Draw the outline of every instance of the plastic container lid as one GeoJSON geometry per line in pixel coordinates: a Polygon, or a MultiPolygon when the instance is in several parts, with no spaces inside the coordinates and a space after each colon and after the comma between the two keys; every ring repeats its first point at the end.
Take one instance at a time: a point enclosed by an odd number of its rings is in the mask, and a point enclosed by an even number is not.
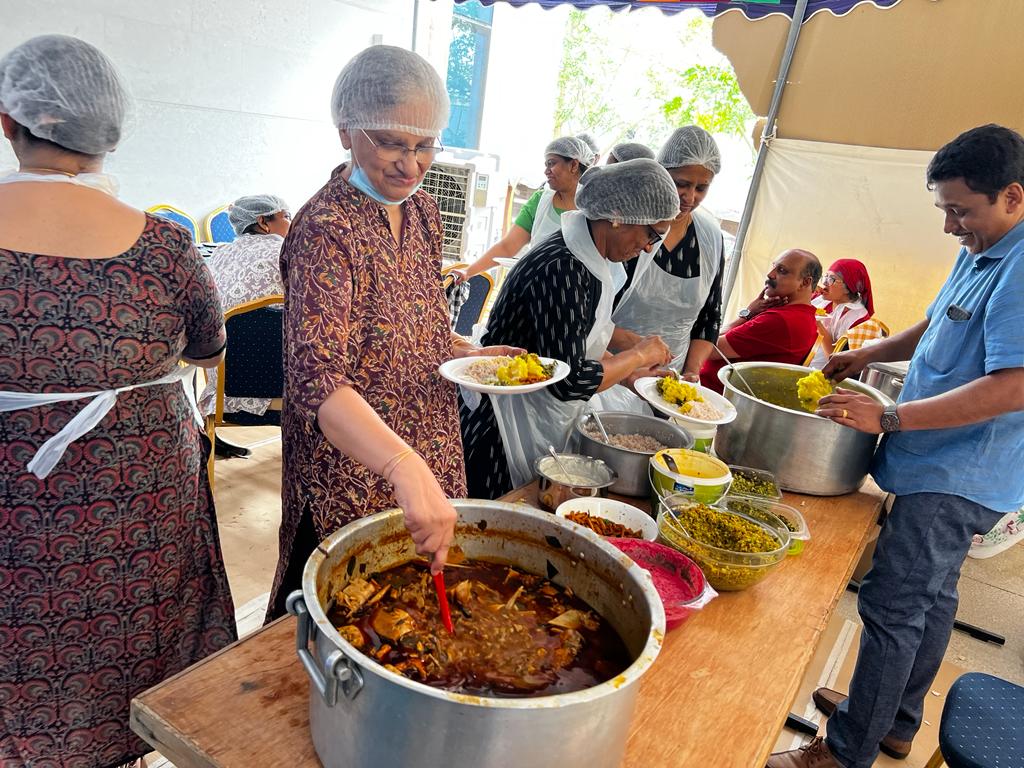
{"type": "Polygon", "coordinates": [[[790,534],[791,544],[788,554],[795,555],[803,551],[805,543],[811,539],[809,527],[803,515],[793,507],[770,499],[739,495],[730,493],[719,500],[716,505],[734,512],[738,512],[771,525],[790,534]]]}
{"type": "Polygon", "coordinates": [[[783,495],[774,474],[770,471],[730,464],[729,468],[733,476],[733,482],[729,490],[729,496],[741,496],[782,501],[783,495]],[[742,490],[736,485],[742,485],[743,479],[747,479],[764,484],[769,493],[761,494],[751,491],[742,490]]]}
{"type": "Polygon", "coordinates": [[[616,538],[607,540],[625,553],[641,567],[651,573],[652,579],[664,606],[667,629],[674,629],[680,625],[696,611],[718,595],[708,583],[702,571],[692,559],[672,548],[655,542],[633,539],[616,538]]]}

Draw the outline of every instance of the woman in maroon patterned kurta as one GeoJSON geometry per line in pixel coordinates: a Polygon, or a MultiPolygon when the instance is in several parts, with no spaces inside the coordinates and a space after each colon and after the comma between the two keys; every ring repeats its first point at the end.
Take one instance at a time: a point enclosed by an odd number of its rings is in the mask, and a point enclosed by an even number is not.
{"type": "MultiPolygon", "coordinates": [[[[61,430],[90,400],[21,407],[0,414],[0,764],[5,768],[100,768],[136,759],[150,748],[128,728],[131,698],[235,639],[233,608],[219,546],[215,515],[206,470],[206,443],[180,381],[120,392],[109,414],[70,446],[49,473],[25,468],[41,445],[61,430]]],[[[211,278],[185,230],[126,206],[94,187],[111,189],[102,173],[102,148],[72,142],[98,118],[96,88],[119,89],[110,64],[95,49],[71,38],[49,39],[33,60],[42,66],[76,60],[86,83],[62,82],[56,93],[89,101],[85,117],[65,140],[72,151],[33,135],[54,125],[50,118],[34,125],[31,110],[19,109],[19,124],[8,111],[19,108],[4,90],[19,74],[0,63],[0,122],[20,161],[21,174],[0,180],[0,394],[92,392],[151,382],[175,371],[183,357],[208,363],[224,346],[223,319],[211,278]]],[[[66,114],[57,97],[39,101],[49,114],[66,114]]],[[[96,134],[117,136],[109,124],[96,134]]]]}
{"type": "Polygon", "coordinates": [[[447,95],[438,75],[420,56],[400,48],[375,46],[360,53],[343,70],[334,89],[334,114],[344,148],[351,149],[354,162],[335,169],[329,182],[297,213],[282,251],[281,262],[285,294],[284,347],[286,375],[282,427],[284,470],[280,557],[267,617],[281,615],[288,592],[300,586],[302,567],[319,540],[360,517],[400,505],[419,553],[433,556],[433,568],[442,567],[456,516],[447,498],[465,496],[465,479],[455,388],[438,374],[438,366],[453,356],[486,353],[451,335],[439,270],[443,235],[437,205],[429,195],[417,190],[437,151],[436,140],[448,117],[447,95]]]}

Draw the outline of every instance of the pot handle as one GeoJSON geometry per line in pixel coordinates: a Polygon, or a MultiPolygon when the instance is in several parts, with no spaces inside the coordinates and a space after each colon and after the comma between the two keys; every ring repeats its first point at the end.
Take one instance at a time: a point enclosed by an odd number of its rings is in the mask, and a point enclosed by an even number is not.
{"type": "Polygon", "coordinates": [[[286,598],[286,610],[297,618],[296,641],[296,651],[311,680],[329,708],[336,704],[339,686],[346,699],[352,700],[363,687],[363,677],[360,671],[340,649],[333,650],[327,657],[321,671],[315,658],[308,648],[311,637],[315,641],[318,631],[311,618],[301,590],[296,590],[286,598]]]}

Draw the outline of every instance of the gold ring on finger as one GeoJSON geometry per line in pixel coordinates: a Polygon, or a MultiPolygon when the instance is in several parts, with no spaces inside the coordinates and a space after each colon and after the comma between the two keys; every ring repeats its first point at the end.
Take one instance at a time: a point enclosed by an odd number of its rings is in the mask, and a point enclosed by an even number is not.
{"type": "Polygon", "coordinates": [[[847,409],[843,409],[842,416],[844,419],[848,418],[848,411],[847,409]]]}

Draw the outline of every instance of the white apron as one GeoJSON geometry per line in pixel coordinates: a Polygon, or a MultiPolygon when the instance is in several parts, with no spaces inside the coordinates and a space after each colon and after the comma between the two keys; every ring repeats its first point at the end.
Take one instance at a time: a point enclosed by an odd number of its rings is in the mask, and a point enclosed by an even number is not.
{"type": "MultiPolygon", "coordinates": [[[[196,370],[195,366],[177,366],[173,371],[156,380],[107,390],[61,393],[33,393],[0,391],[0,412],[20,410],[61,402],[88,399],[93,400],[76,414],[65,426],[42,445],[27,465],[27,469],[41,479],[46,478],[63,456],[69,445],[92,430],[112,409],[119,393],[139,388],[180,382],[199,426],[203,427],[204,422],[198,408],[192,378],[196,370]]],[[[68,176],[61,174],[37,174],[25,172],[14,172],[0,178],[0,184],[23,182],[39,182],[66,183],[93,188],[116,197],[118,190],[117,180],[108,174],[90,173],[68,176]]]]}
{"type": "Polygon", "coordinates": [[[535,214],[529,242],[525,249],[528,249],[560,229],[560,215],[555,211],[553,202],[556,192],[550,189],[545,189],[542,194],[535,214]]]}
{"type": "Polygon", "coordinates": [[[47,477],[55,465],[60,461],[69,445],[92,430],[112,409],[120,393],[139,388],[179,382],[183,388],[197,423],[202,428],[204,423],[196,402],[195,390],[192,377],[196,371],[196,366],[177,366],[173,371],[156,380],[112,389],[84,392],[52,393],[32,393],[0,391],[0,412],[14,411],[56,403],[85,399],[92,400],[67,423],[60,431],[44,442],[27,465],[27,469],[41,479],[47,477]]]}
{"type": "MultiPolygon", "coordinates": [[[[575,420],[587,405],[585,401],[560,401],[544,389],[523,395],[489,395],[501,437],[513,485],[518,488],[534,479],[534,461],[547,451],[548,444],[561,450],[566,443],[575,420]]],[[[578,211],[567,211],[561,215],[561,228],[568,250],[601,282],[602,290],[593,325],[587,337],[586,355],[588,359],[600,359],[606,349],[614,327],[611,318],[614,297],[613,283],[608,261],[597,251],[590,235],[585,215],[578,211]]]]}
{"type": "MultiPolygon", "coordinates": [[[[673,354],[670,366],[677,369],[684,365],[689,346],[691,330],[711,291],[722,257],[722,238],[718,222],[714,216],[698,208],[692,215],[700,252],[700,276],[692,278],[679,277],[666,273],[653,262],[659,248],[652,248],[651,253],[641,252],[631,285],[627,289],[613,315],[615,325],[634,332],[643,337],[655,335],[663,339],[673,354]]],[[[617,385],[600,394],[593,405],[600,410],[651,413],[646,403],[625,386],[617,385]]]]}

